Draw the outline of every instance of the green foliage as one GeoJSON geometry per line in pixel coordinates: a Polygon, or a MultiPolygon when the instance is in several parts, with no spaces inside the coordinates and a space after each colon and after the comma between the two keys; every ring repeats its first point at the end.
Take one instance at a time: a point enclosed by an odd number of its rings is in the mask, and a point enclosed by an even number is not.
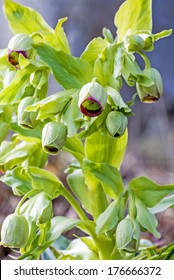
{"type": "Polygon", "coordinates": [[[160,74],[156,69],[152,68],[145,52],[153,50],[156,41],[171,34],[171,30],[165,30],[152,35],[152,1],[138,0],[126,0],[115,15],[115,24],[117,28],[117,38],[107,29],[103,28],[103,37],[94,38],[87,46],[79,58],[72,56],[67,38],[62,26],[67,18],[59,19],[54,30],[49,26],[38,12],[10,0],[4,0],[4,13],[14,35],[5,50],[0,51],[0,169],[4,174],[0,177],[1,181],[10,187],[15,195],[22,197],[13,214],[8,216],[2,225],[1,240],[1,245],[19,248],[20,259],[34,260],[39,258],[65,260],[88,259],[173,259],[173,243],[160,251],[148,244],[142,245],[141,236],[141,231],[148,231],[157,238],[161,236],[157,229],[157,221],[155,214],[174,206],[174,185],[161,186],[145,177],[133,178],[128,186],[124,186],[123,180],[119,170],[125,154],[128,138],[128,123],[129,117],[134,115],[132,107],[137,96],[144,103],[157,101],[161,97],[163,85],[160,74]],[[67,182],[71,190],[65,187],[58,177],[47,170],[47,163],[49,156],[58,153],[61,149],[73,156],[75,160],[67,169],[67,182]],[[62,216],[55,216],[53,212],[52,201],[61,195],[70,203],[77,215],[78,219],[72,219],[62,216]],[[123,80],[131,87],[136,87],[136,93],[130,98],[131,102],[125,102],[122,93],[123,80]],[[84,236],[68,241],[63,237],[63,233],[75,227],[84,232],[84,236]],[[51,73],[59,85],[63,87],[61,91],[47,96],[49,79],[51,73]],[[141,56],[144,61],[144,67],[140,67],[137,60],[137,54],[141,56]]]}

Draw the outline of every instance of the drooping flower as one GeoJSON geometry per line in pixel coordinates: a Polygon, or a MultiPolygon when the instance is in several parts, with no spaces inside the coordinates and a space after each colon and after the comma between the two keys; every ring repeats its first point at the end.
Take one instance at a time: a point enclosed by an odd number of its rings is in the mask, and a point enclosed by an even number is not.
{"type": "Polygon", "coordinates": [[[32,46],[33,42],[32,38],[29,35],[21,33],[16,35],[15,35],[10,41],[8,45],[8,60],[13,66],[17,67],[19,63],[19,55],[22,54],[25,58],[29,58],[32,51],[32,46]]]}
{"type": "Polygon", "coordinates": [[[128,123],[127,117],[121,112],[117,111],[113,111],[109,113],[106,119],[106,127],[109,133],[112,137],[121,137],[124,133],[127,127],[128,123]]]}
{"type": "Polygon", "coordinates": [[[42,147],[45,152],[51,154],[56,154],[64,146],[67,136],[67,127],[62,123],[60,123],[54,122],[53,121],[48,123],[44,126],[42,133],[42,147]]]}
{"type": "Polygon", "coordinates": [[[147,103],[151,103],[157,101],[161,97],[163,89],[163,86],[161,76],[157,69],[151,68],[150,68],[142,71],[142,74],[148,78],[154,83],[150,86],[143,85],[139,83],[136,83],[137,92],[139,96],[141,101],[147,103]]]}
{"type": "Polygon", "coordinates": [[[27,221],[24,216],[14,213],[7,216],[2,225],[1,234],[1,242],[3,246],[14,248],[20,248],[25,246],[28,240],[29,234],[29,226],[27,221]]]}
{"type": "Polygon", "coordinates": [[[80,92],[79,98],[79,102],[78,102],[81,112],[85,115],[91,117],[95,117],[101,114],[101,112],[105,109],[107,98],[107,93],[105,90],[99,83],[92,81],[91,83],[87,83],[87,84],[83,86],[80,92]]]}

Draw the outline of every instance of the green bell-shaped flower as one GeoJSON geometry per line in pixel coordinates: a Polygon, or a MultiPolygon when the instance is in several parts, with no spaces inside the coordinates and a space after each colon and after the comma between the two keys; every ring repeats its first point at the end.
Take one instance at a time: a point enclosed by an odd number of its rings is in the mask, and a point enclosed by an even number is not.
{"type": "Polygon", "coordinates": [[[109,133],[112,137],[121,137],[124,133],[127,127],[128,123],[127,117],[121,112],[117,111],[113,111],[109,113],[106,119],[106,127],[109,133]]]}
{"type": "Polygon", "coordinates": [[[32,128],[36,127],[38,121],[36,120],[37,114],[37,112],[29,112],[25,111],[26,108],[30,105],[31,105],[37,101],[36,98],[32,97],[33,96],[30,96],[23,98],[18,107],[18,125],[24,128],[29,129],[34,129],[32,128]]]}
{"type": "Polygon", "coordinates": [[[32,44],[34,43],[32,38],[29,35],[21,33],[16,35],[15,35],[10,41],[8,45],[8,59],[11,64],[16,67],[18,66],[19,62],[19,54],[22,54],[25,58],[29,58],[32,52],[32,44]]]}
{"type": "Polygon", "coordinates": [[[42,133],[42,147],[45,152],[51,154],[55,154],[60,150],[61,150],[65,143],[67,136],[67,128],[64,124],[55,122],[48,122],[44,127],[42,133]]]}
{"type": "Polygon", "coordinates": [[[159,72],[155,69],[154,68],[150,68],[142,71],[142,74],[148,78],[153,82],[153,85],[149,86],[141,85],[143,84],[136,83],[137,92],[139,96],[141,101],[147,103],[151,103],[157,101],[161,97],[163,89],[163,86],[161,76],[159,72]]]}
{"type": "Polygon", "coordinates": [[[90,82],[92,83],[88,83],[83,86],[80,92],[79,96],[79,100],[78,104],[82,113],[87,116],[91,117],[95,117],[101,114],[101,113],[105,108],[107,100],[107,93],[105,89],[98,83],[94,81],[90,82]]]}
{"type": "Polygon", "coordinates": [[[7,216],[2,225],[1,232],[1,243],[4,247],[19,248],[23,247],[26,245],[29,235],[29,226],[27,221],[24,216],[23,216],[15,213],[8,216],[7,216]]]}
{"type": "Polygon", "coordinates": [[[117,227],[116,232],[116,243],[119,250],[128,252],[132,253],[137,251],[139,246],[140,238],[140,229],[139,225],[137,221],[128,217],[122,220],[121,220],[117,227]]]}

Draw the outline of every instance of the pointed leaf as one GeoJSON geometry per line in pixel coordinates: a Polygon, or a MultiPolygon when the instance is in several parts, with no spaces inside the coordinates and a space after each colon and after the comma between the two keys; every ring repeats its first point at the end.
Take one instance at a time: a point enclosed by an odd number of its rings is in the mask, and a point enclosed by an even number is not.
{"type": "Polygon", "coordinates": [[[31,180],[31,179],[28,173],[25,168],[18,166],[20,167],[16,167],[12,170],[8,170],[4,176],[0,177],[0,181],[1,181],[12,188],[14,194],[18,196],[24,195],[29,191],[32,189],[31,180]]]}
{"type": "Polygon", "coordinates": [[[90,211],[91,205],[89,197],[89,192],[87,187],[85,184],[85,179],[82,170],[77,170],[72,173],[70,173],[67,177],[67,181],[70,187],[73,192],[77,197],[87,212],[91,213],[91,209],[90,211]]]}
{"type": "Polygon", "coordinates": [[[159,238],[160,236],[160,235],[156,228],[157,226],[157,221],[154,215],[149,211],[145,205],[142,200],[140,200],[137,198],[135,198],[135,203],[137,210],[137,215],[136,219],[143,228],[143,229],[147,229],[150,232],[156,237],[159,238]]]}
{"type": "Polygon", "coordinates": [[[147,207],[153,207],[158,203],[166,196],[174,192],[174,185],[164,185],[162,186],[157,184],[153,181],[146,177],[142,176],[142,177],[132,179],[129,184],[129,188],[130,188],[133,190],[136,197],[142,200],[147,207]]]}
{"type": "Polygon", "coordinates": [[[51,222],[51,226],[49,230],[46,235],[46,242],[51,242],[51,243],[55,240],[59,238],[62,234],[63,233],[68,230],[77,225],[80,221],[81,220],[75,219],[71,219],[61,216],[57,216],[53,218],[52,218],[51,222]]]}
{"type": "Polygon", "coordinates": [[[85,159],[84,162],[84,167],[88,169],[90,173],[94,175],[101,183],[104,190],[107,194],[109,196],[114,199],[117,198],[120,193],[124,191],[124,187],[121,176],[117,168],[111,165],[102,163],[95,163],[85,159]]]}
{"type": "Polygon", "coordinates": [[[174,194],[166,197],[165,197],[157,204],[152,208],[149,209],[151,213],[156,214],[166,210],[167,209],[171,207],[174,207],[174,194]]]}
{"type": "Polygon", "coordinates": [[[100,37],[96,38],[94,38],[87,46],[83,53],[82,52],[81,58],[85,60],[91,64],[92,65],[94,65],[95,61],[98,57],[98,56],[102,51],[108,44],[107,41],[100,37]]]}
{"type": "Polygon", "coordinates": [[[123,197],[120,197],[120,199],[113,201],[107,208],[98,218],[96,222],[96,233],[99,234],[105,233],[113,229],[117,224],[122,217],[119,215],[122,213],[119,213],[125,210],[120,208],[124,208],[124,204],[123,197]]]}
{"type": "Polygon", "coordinates": [[[142,31],[142,29],[145,33],[153,31],[152,30],[152,0],[133,0],[135,1],[130,0],[126,0],[121,6],[116,14],[115,19],[115,24],[118,30],[117,29],[118,38],[118,42],[122,42],[127,32],[129,32],[129,34],[133,34],[136,31],[142,31]]]}
{"type": "Polygon", "coordinates": [[[4,12],[8,20],[11,29],[14,34],[23,33],[30,34],[35,32],[48,33],[52,33],[53,29],[46,23],[40,14],[31,8],[24,6],[12,1],[8,0],[4,0],[4,12]]]}

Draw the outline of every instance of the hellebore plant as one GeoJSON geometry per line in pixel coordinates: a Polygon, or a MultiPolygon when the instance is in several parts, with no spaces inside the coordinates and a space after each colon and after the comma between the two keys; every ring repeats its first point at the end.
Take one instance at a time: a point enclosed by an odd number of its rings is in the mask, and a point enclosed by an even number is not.
{"type": "Polygon", "coordinates": [[[1,231],[1,245],[9,247],[19,252],[19,259],[30,259],[51,258],[61,260],[88,259],[174,259],[174,243],[164,248],[157,248],[150,242],[142,243],[142,231],[147,231],[159,239],[160,235],[157,229],[157,221],[155,214],[174,205],[174,185],[161,186],[148,178],[142,176],[133,179],[125,187],[119,170],[126,150],[128,133],[127,128],[129,117],[133,115],[131,107],[137,97],[144,103],[157,101],[162,93],[162,82],[160,74],[156,69],[152,68],[146,53],[153,50],[156,41],[171,34],[172,30],[165,30],[156,34],[152,34],[152,5],[151,0],[126,0],[115,15],[115,24],[117,28],[117,34],[115,38],[108,29],[103,28],[103,37],[93,38],[79,58],[72,56],[66,35],[62,26],[68,18],[63,18],[58,21],[56,28],[52,29],[36,11],[9,0],[4,0],[4,12],[14,36],[10,41],[7,49],[0,51],[0,169],[3,174],[0,180],[10,187],[15,195],[22,197],[16,208],[15,213],[8,216],[3,223],[1,231]],[[69,189],[65,187],[58,177],[45,169],[49,155],[56,155],[61,149],[72,155],[75,161],[67,167],[67,182],[69,189]],[[73,219],[62,216],[54,216],[52,208],[52,201],[60,195],[64,197],[76,211],[77,218],[73,219]],[[129,86],[134,86],[137,92],[128,103],[124,102],[121,92],[123,81],[129,86]],[[60,92],[47,96],[48,88],[48,80],[51,73],[62,88],[60,92]],[[74,227],[79,229],[85,234],[70,241],[63,236],[64,232],[74,227]],[[141,69],[136,59],[135,53],[143,58],[145,67],[141,69]]]}

